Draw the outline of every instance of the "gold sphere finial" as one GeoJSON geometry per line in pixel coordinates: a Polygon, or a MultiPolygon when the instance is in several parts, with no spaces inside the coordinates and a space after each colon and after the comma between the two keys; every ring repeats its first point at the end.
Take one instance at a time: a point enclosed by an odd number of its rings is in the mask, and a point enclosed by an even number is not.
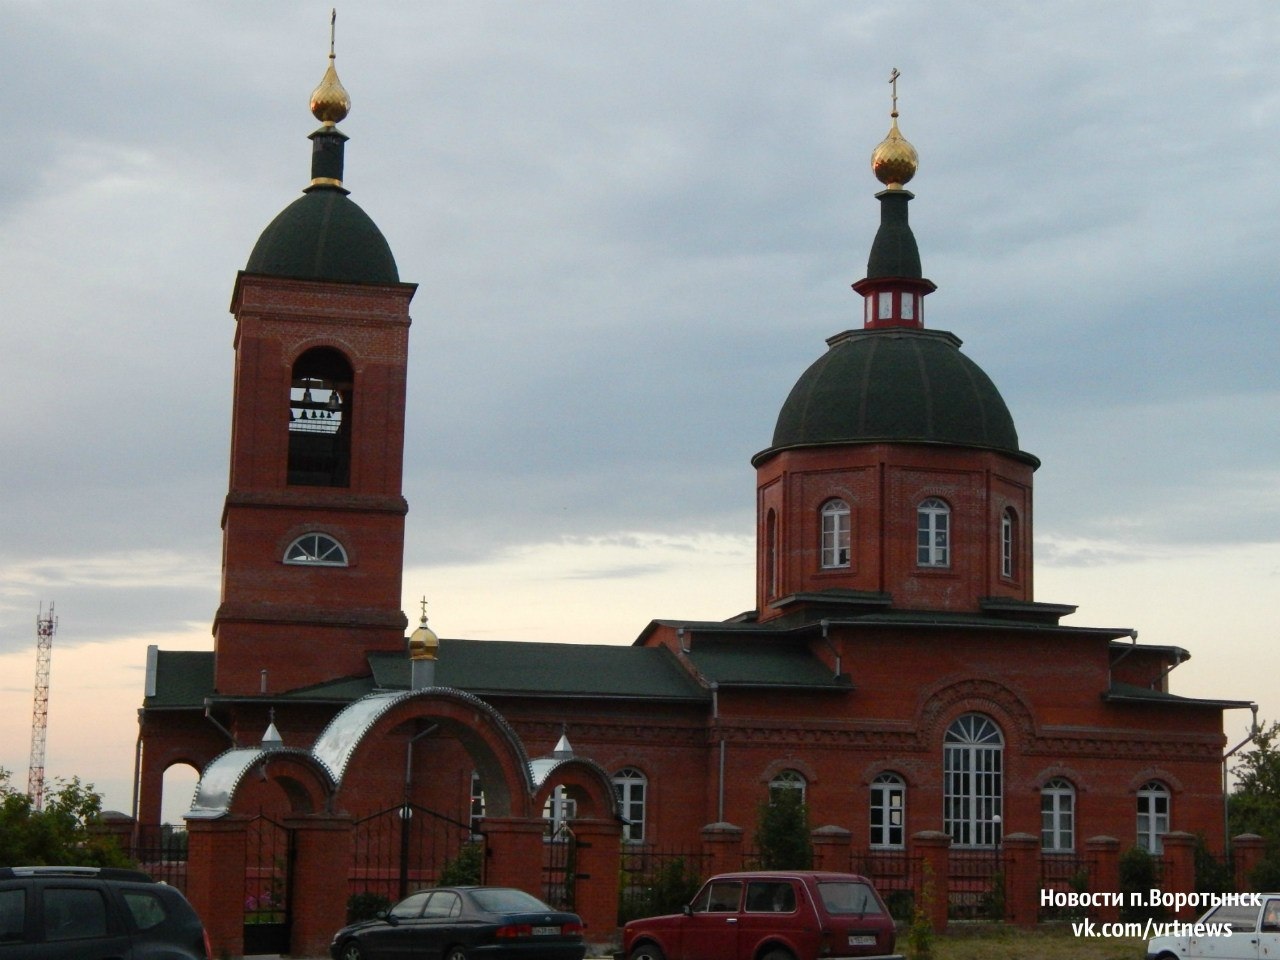
{"type": "Polygon", "coordinates": [[[351,109],[350,97],[338,78],[335,67],[335,47],[336,9],[331,10],[331,28],[329,65],[320,83],[311,93],[310,108],[314,116],[327,126],[332,126],[346,117],[351,109]]]}
{"type": "Polygon", "coordinates": [[[873,151],[871,159],[872,170],[877,179],[891,190],[901,190],[906,183],[910,181],[917,171],[919,164],[918,152],[901,134],[898,127],[897,92],[896,84],[901,74],[896,67],[891,70],[890,81],[892,92],[891,127],[887,136],[873,151]]]}

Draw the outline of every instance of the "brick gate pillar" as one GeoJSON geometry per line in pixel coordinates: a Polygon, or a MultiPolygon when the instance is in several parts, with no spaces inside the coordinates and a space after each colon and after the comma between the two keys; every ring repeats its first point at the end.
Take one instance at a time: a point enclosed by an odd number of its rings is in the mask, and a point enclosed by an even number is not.
{"type": "MultiPolygon", "coordinates": [[[[1089,862],[1088,873],[1088,892],[1095,894],[1109,894],[1118,896],[1120,892],[1119,879],[1119,860],[1120,840],[1109,836],[1095,836],[1085,841],[1085,851],[1089,862]]],[[[1114,902],[1089,909],[1089,916],[1101,923],[1113,923],[1119,920],[1120,906],[1114,902]]]]}
{"type": "Polygon", "coordinates": [[[922,831],[912,835],[909,854],[922,860],[922,875],[916,891],[918,904],[922,904],[927,911],[933,930],[938,933],[944,932],[948,926],[950,865],[949,854],[951,839],[948,834],[940,831],[922,831]]]}
{"type": "Polygon", "coordinates": [[[1239,891],[1252,891],[1251,875],[1264,856],[1266,841],[1260,835],[1250,833],[1234,836],[1231,844],[1235,889],[1239,891]]]}
{"type": "MultiPolygon", "coordinates": [[[[1165,864],[1164,872],[1161,883],[1161,890],[1168,892],[1191,893],[1195,891],[1195,873],[1194,856],[1196,839],[1194,835],[1179,830],[1165,834],[1162,838],[1165,864]]],[[[1185,905],[1174,911],[1174,918],[1180,920],[1193,919],[1197,913],[1197,908],[1185,905]]]]}
{"type": "Polygon", "coordinates": [[[1005,892],[1004,921],[1026,928],[1034,928],[1038,921],[1040,878],[1039,839],[1027,833],[1012,833],[1003,837],[1004,863],[1004,884],[1005,892]]]}
{"type": "Polygon", "coordinates": [[[840,872],[851,872],[850,855],[851,831],[833,824],[811,830],[811,841],[813,852],[813,869],[840,872]]]}
{"type": "Polygon", "coordinates": [[[605,944],[612,941],[617,927],[621,849],[621,824],[615,820],[596,820],[585,819],[571,821],[577,843],[575,911],[581,916],[586,927],[586,939],[592,944],[605,944]]]}
{"type": "Polygon", "coordinates": [[[481,822],[481,828],[486,840],[486,862],[484,866],[484,881],[486,885],[514,887],[528,892],[541,899],[543,895],[542,869],[544,820],[540,817],[535,819],[504,817],[485,817],[481,822]]]}
{"type": "Polygon", "coordinates": [[[346,816],[319,815],[288,818],[283,824],[292,834],[293,864],[290,876],[290,953],[297,957],[322,956],[326,954],[333,933],[346,922],[352,860],[353,820],[346,816]]]}
{"type": "Polygon", "coordinates": [[[728,822],[716,822],[703,827],[701,831],[703,851],[707,859],[706,868],[706,876],[743,869],[742,857],[743,829],[728,822]]]}
{"type": "Polygon", "coordinates": [[[209,936],[214,956],[240,957],[243,953],[243,946],[247,821],[241,817],[227,817],[217,820],[186,820],[188,832],[187,897],[203,922],[209,936]]]}

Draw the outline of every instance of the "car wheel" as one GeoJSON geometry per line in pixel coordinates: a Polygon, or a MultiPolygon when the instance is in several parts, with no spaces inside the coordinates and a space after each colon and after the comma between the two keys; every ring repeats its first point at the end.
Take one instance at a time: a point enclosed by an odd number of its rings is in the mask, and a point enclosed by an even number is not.
{"type": "Polygon", "coordinates": [[[632,949],[627,960],[666,960],[663,952],[657,947],[651,944],[643,944],[632,949]]]}
{"type": "Polygon", "coordinates": [[[460,946],[452,946],[445,954],[445,960],[467,960],[467,954],[464,948],[460,946]]]}
{"type": "Polygon", "coordinates": [[[353,940],[348,940],[340,949],[339,954],[340,960],[364,960],[364,955],[358,943],[353,940]]]}
{"type": "Polygon", "coordinates": [[[796,960],[789,951],[782,949],[774,949],[765,955],[760,960],[796,960]]]}

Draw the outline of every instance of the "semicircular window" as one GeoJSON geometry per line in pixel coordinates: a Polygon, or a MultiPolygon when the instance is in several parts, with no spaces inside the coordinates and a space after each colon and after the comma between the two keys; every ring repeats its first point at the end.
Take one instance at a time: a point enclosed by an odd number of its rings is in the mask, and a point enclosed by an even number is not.
{"type": "Polygon", "coordinates": [[[291,542],[285,553],[284,562],[290,564],[341,566],[348,566],[347,552],[338,541],[324,533],[308,533],[291,542]]]}

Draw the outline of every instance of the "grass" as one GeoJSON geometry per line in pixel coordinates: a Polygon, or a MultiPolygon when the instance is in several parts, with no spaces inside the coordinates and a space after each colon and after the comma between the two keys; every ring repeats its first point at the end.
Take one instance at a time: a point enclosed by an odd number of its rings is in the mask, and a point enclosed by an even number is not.
{"type": "MultiPolygon", "coordinates": [[[[933,960],[1142,960],[1145,956],[1145,940],[1121,938],[1089,938],[1073,936],[1070,926],[1043,926],[1032,932],[997,924],[984,924],[971,927],[954,923],[949,926],[948,934],[935,936],[933,942],[933,960]]],[[[910,959],[911,955],[904,936],[899,936],[898,950],[910,959]]]]}

